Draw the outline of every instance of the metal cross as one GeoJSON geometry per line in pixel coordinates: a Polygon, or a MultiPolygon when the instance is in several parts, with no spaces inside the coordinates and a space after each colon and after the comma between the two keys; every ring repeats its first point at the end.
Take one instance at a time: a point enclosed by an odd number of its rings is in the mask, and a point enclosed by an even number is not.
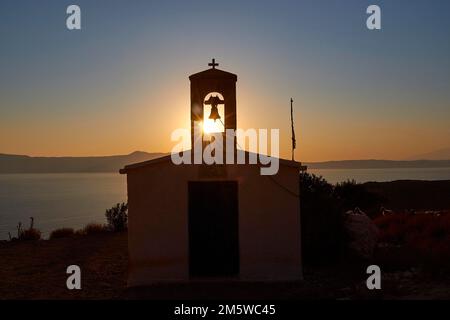
{"type": "Polygon", "coordinates": [[[207,65],[212,67],[212,69],[215,69],[216,66],[219,66],[219,64],[215,62],[215,59],[213,58],[211,63],[207,63],[209,64],[207,65]]]}

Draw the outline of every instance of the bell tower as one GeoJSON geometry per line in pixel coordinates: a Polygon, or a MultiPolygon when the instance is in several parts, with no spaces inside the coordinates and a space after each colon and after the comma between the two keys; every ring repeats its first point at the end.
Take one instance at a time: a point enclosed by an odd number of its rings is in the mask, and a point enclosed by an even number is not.
{"type": "MultiPolygon", "coordinates": [[[[236,130],[237,126],[236,103],[236,89],[237,75],[215,68],[219,65],[213,58],[212,62],[208,64],[211,68],[201,72],[189,76],[191,89],[191,144],[193,148],[196,139],[203,139],[205,132],[205,123],[213,124],[219,129],[214,132],[223,132],[224,151],[226,151],[227,139],[233,139],[233,146],[236,151],[236,141],[235,137],[227,137],[225,133],[227,129],[231,129],[236,130]],[[205,108],[211,108],[209,115],[205,113],[205,108]],[[201,137],[195,136],[195,132],[201,132],[201,137]],[[221,116],[219,109],[223,105],[223,111],[221,116]]],[[[203,148],[206,144],[202,142],[203,148]]]]}

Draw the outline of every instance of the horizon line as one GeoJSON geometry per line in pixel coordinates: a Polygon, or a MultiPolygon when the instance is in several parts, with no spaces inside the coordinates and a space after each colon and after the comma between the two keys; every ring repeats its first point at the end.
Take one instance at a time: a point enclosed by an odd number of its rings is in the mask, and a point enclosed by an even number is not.
{"type": "MultiPolygon", "coordinates": [[[[12,156],[32,158],[96,158],[111,157],[130,156],[134,154],[141,153],[152,155],[168,155],[172,153],[168,152],[150,152],[139,150],[137,150],[132,152],[124,154],[95,155],[38,155],[17,154],[11,153],[6,153],[0,152],[0,156],[12,156]]],[[[305,163],[316,163],[339,162],[362,161],[381,161],[404,162],[427,161],[450,161],[450,159],[429,159],[425,158],[409,159],[390,159],[384,158],[382,159],[370,158],[350,159],[334,159],[330,160],[310,161],[305,161],[299,160],[300,162],[305,163]]]]}

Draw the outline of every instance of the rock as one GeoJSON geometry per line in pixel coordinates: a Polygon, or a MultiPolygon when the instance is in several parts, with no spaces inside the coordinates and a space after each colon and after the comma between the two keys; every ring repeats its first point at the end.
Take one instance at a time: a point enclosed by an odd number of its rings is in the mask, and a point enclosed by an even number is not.
{"type": "Polygon", "coordinates": [[[363,212],[357,208],[355,211],[349,211],[344,214],[344,228],[349,238],[349,242],[348,246],[350,251],[359,258],[370,260],[373,256],[374,250],[377,244],[379,230],[370,218],[363,212]]]}

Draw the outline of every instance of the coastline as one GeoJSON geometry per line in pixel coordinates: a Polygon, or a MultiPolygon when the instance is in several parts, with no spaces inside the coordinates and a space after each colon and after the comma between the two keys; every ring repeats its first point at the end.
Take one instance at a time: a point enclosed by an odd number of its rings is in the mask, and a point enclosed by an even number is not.
{"type": "MultiPolygon", "coordinates": [[[[43,237],[48,237],[51,231],[58,228],[82,228],[89,223],[103,223],[105,209],[114,203],[127,201],[125,178],[118,174],[71,174],[54,174],[48,175],[34,174],[30,176],[19,174],[20,182],[16,181],[0,184],[0,204],[3,208],[4,213],[0,222],[0,240],[8,240],[8,232],[15,233],[17,224],[21,222],[27,227],[30,217],[35,217],[36,226],[43,232],[43,237]],[[32,197],[25,197],[21,194],[32,195],[32,197]]],[[[419,180],[400,180],[388,182],[367,182],[363,184],[369,191],[377,194],[386,201],[382,204],[386,208],[396,210],[441,210],[450,209],[450,180],[425,181],[419,180]]]]}

